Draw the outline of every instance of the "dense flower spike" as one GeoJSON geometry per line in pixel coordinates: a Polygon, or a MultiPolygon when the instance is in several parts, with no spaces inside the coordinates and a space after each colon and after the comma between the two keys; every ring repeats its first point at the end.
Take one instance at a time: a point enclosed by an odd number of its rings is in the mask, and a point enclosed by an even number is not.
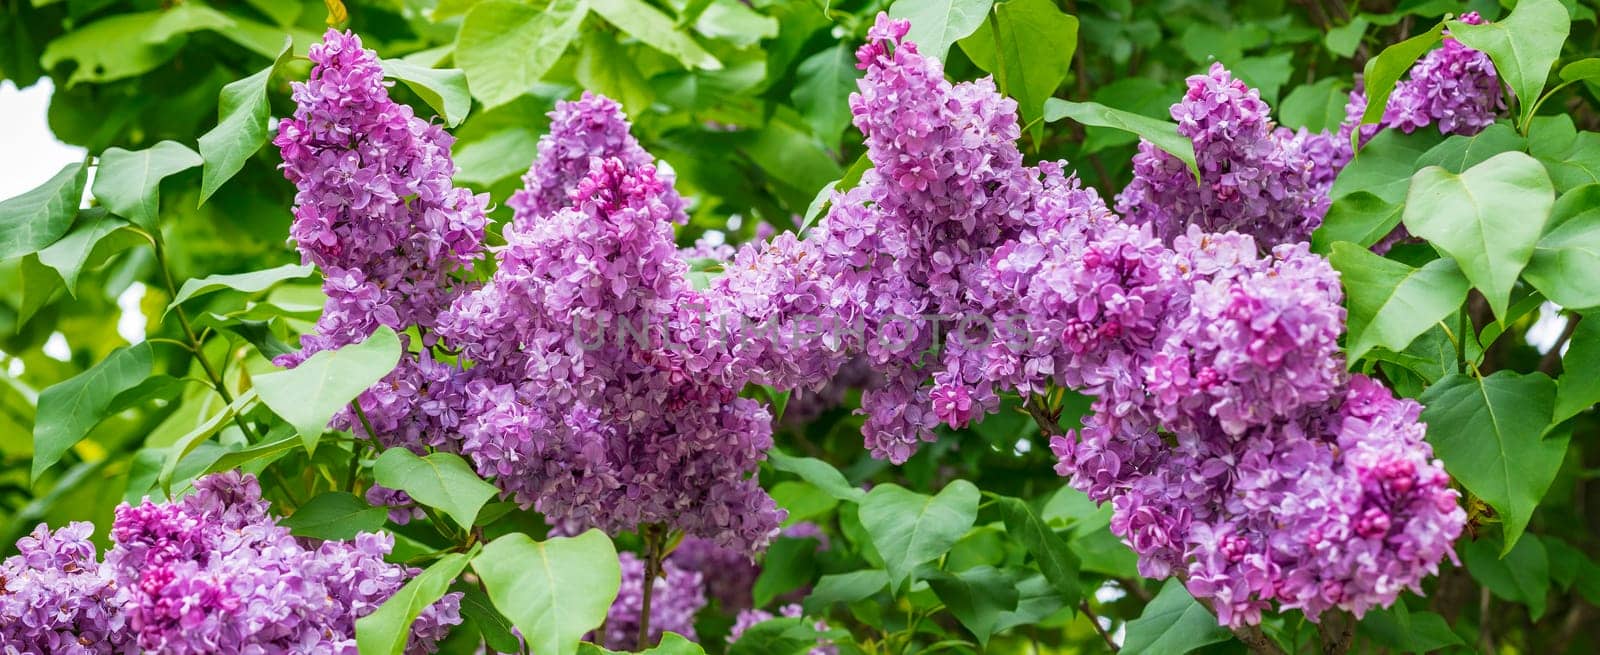
{"type": "MultiPolygon", "coordinates": [[[[654,165],[654,160],[639,144],[629,131],[630,126],[619,105],[609,98],[585,92],[579,100],[559,103],[549,115],[551,119],[550,131],[538,142],[538,156],[523,179],[524,187],[514,193],[506,203],[513,209],[514,223],[525,227],[530,222],[550,215],[573,204],[571,194],[588,174],[591,160],[617,158],[629,169],[654,165]]],[[[683,222],[682,203],[671,189],[671,175],[661,175],[669,190],[662,198],[669,206],[673,222],[683,222]]]]}
{"type": "MultiPolygon", "coordinates": [[[[1407,78],[1396,85],[1385,108],[1382,124],[1409,133],[1434,123],[1442,134],[1475,135],[1493,123],[1499,111],[1505,108],[1503,87],[1490,57],[1446,35],[1442,46],[1423,56],[1410,70],[1407,78]]],[[[1477,12],[1466,12],[1458,20],[1469,25],[1479,25],[1485,22],[1477,12]]]]}
{"type": "Polygon", "coordinates": [[[381,324],[401,331],[413,325],[432,329],[438,313],[450,303],[454,273],[469,268],[482,249],[486,198],[451,184],[456,170],[449,151],[453,140],[440,125],[415,117],[410,107],[390,100],[377,54],[363,48],[359,36],[330,29],[321,43],[313,44],[308,55],[314,64],[308,81],[294,84],[295,114],[281,121],[274,142],[282,153],[284,175],[298,187],[291,234],[305,262],[316,264],[324,274],[328,300],[315,332],[302,337],[303,352],[284,357],[290,365],[316,352],[361,341],[381,324]]]}
{"type": "MultiPolygon", "coordinates": [[[[657,643],[664,632],[673,632],[694,641],[698,638],[693,618],[707,603],[701,573],[681,568],[669,559],[662,565],[663,575],[653,580],[649,628],[651,643],[657,643]]],[[[599,642],[609,649],[638,650],[637,641],[643,607],[643,586],[645,582],[645,563],[630,551],[619,554],[622,572],[622,582],[618,595],[608,612],[599,642]]]]}
{"type": "MultiPolygon", "coordinates": [[[[270,654],[355,653],[354,620],[377,609],[417,571],[383,561],[394,543],[387,534],[360,534],[351,542],[327,541],[312,549],[296,539],[271,516],[254,477],[229,471],[195,481],[196,492],[178,502],[119,506],[111,534],[113,543],[102,564],[95,562],[87,524],[74,524],[51,535],[43,526],[18,544],[21,553],[0,567],[0,625],[0,646],[20,653],[123,653],[131,648],[158,653],[255,653],[270,654]]],[[[408,653],[431,653],[450,625],[459,623],[459,594],[450,594],[423,612],[413,626],[408,653]]]]}
{"type": "Polygon", "coordinates": [[[614,533],[657,522],[747,553],[762,546],[774,535],[783,515],[751,476],[771,442],[771,417],[760,403],[736,396],[744,381],[730,378],[726,364],[678,356],[674,328],[689,308],[707,305],[691,287],[671,236],[677,196],[649,164],[634,166],[615,158],[591,160],[591,169],[572,191],[573,206],[536,220],[507,226],[497,272],[486,286],[460,299],[441,323],[440,333],[476,364],[463,387],[462,452],[518,502],[535,505],[555,522],[574,527],[595,526],[614,533]]]}
{"type": "Polygon", "coordinates": [[[88,523],[73,523],[52,533],[42,524],[16,544],[19,553],[0,562],[0,652],[18,655],[91,655],[119,653],[128,651],[130,638],[125,614],[114,600],[117,589],[108,569],[97,562],[95,548],[89,539],[94,527],[88,523]]]}
{"type": "Polygon", "coordinates": [[[1209,232],[1239,231],[1255,236],[1264,247],[1307,240],[1328,210],[1327,190],[1333,176],[1319,170],[1318,163],[1333,158],[1323,139],[1276,129],[1258,92],[1232,76],[1220,63],[1214,63],[1208,74],[1188,77],[1188,90],[1182,101],[1171,108],[1180,133],[1193,141],[1200,178],[1198,186],[1189,170],[1175,157],[1142,140],[1134,162],[1134,179],[1117,198],[1117,207],[1132,223],[1154,225],[1156,234],[1169,244],[1194,224],[1209,232]]]}

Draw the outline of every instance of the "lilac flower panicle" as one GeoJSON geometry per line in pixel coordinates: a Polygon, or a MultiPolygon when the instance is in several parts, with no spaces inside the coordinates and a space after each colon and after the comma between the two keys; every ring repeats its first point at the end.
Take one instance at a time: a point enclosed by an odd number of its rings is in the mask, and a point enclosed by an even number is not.
{"type": "Polygon", "coordinates": [[[127,652],[131,646],[126,624],[126,616],[114,600],[117,589],[110,572],[97,561],[95,548],[89,537],[93,530],[92,524],[77,522],[52,532],[43,524],[17,542],[18,554],[0,561],[0,652],[19,655],[95,655],[127,652]]]}
{"type": "MultiPolygon", "coordinates": [[[[1441,134],[1475,135],[1493,123],[1500,111],[1505,110],[1504,89],[1491,59],[1487,54],[1464,45],[1447,34],[1441,46],[1424,55],[1411,68],[1406,79],[1399,82],[1392,92],[1384,111],[1383,124],[1407,133],[1435,124],[1441,134]]],[[[1480,25],[1486,22],[1477,12],[1466,12],[1458,20],[1469,25],[1480,25]]]]}
{"type": "MultiPolygon", "coordinates": [[[[523,225],[573,205],[572,193],[589,172],[592,159],[618,159],[628,168],[653,166],[655,161],[630,133],[630,126],[619,104],[610,98],[585,91],[579,100],[559,102],[550,114],[551,122],[549,132],[539,140],[535,162],[523,178],[524,187],[513,194],[506,203],[513,209],[513,223],[523,225]]],[[[668,190],[662,197],[675,224],[685,222],[688,218],[683,212],[683,203],[671,189],[671,175],[662,174],[668,190]]]]}
{"type": "Polygon", "coordinates": [[[1327,212],[1332,175],[1318,164],[1334,159],[1323,139],[1275,128],[1260,94],[1232,76],[1220,63],[1214,63],[1208,74],[1189,77],[1187,95],[1171,109],[1180,134],[1192,139],[1200,177],[1199,185],[1182,161],[1142,140],[1133,163],[1134,179],[1117,198],[1117,208],[1132,223],[1154,225],[1156,234],[1169,244],[1194,224],[1209,232],[1237,231],[1255,236],[1264,247],[1307,240],[1327,212]]]}
{"type": "MultiPolygon", "coordinates": [[[[326,541],[312,548],[295,538],[271,515],[253,476],[228,471],[197,480],[194,493],[176,502],[119,506],[111,533],[113,545],[100,563],[87,539],[92,527],[76,523],[52,534],[43,526],[17,544],[21,553],[0,566],[0,643],[8,653],[250,653],[271,654],[356,653],[354,630],[356,618],[372,613],[418,571],[383,561],[394,543],[388,534],[359,534],[352,542],[326,541]]],[[[432,653],[451,625],[459,624],[459,594],[453,592],[423,611],[413,626],[407,653],[432,653]]]]}
{"type": "Polygon", "coordinates": [[[760,548],[775,534],[783,514],[751,476],[771,443],[771,417],[760,403],[736,396],[745,379],[731,375],[727,357],[685,358],[676,347],[688,308],[708,305],[690,284],[673,240],[676,195],[651,165],[612,159],[591,159],[589,172],[571,191],[572,205],[536,220],[507,226],[495,276],[480,289],[459,298],[441,322],[440,335],[476,364],[464,377],[460,423],[461,452],[517,502],[536,506],[555,522],[598,527],[613,533],[657,522],[747,553],[760,548]]]}
{"type": "Polygon", "coordinates": [[[362,47],[360,37],[330,29],[309,51],[313,66],[308,81],[294,83],[295,114],[281,120],[275,142],[283,158],[284,174],[297,188],[291,235],[304,260],[323,270],[328,301],[316,331],[303,338],[303,352],[284,358],[293,364],[315,352],[358,342],[382,324],[400,331],[413,325],[431,328],[438,313],[449,305],[454,273],[469,268],[482,250],[486,198],[451,184],[456,169],[449,152],[453,139],[440,125],[415,117],[410,107],[390,100],[377,54],[362,47]]]}

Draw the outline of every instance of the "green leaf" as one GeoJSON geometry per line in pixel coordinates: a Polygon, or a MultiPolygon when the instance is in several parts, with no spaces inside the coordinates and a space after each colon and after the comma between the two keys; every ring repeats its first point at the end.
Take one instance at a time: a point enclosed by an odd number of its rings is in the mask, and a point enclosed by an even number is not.
{"type": "Polygon", "coordinates": [[[885,571],[874,569],[869,569],[846,573],[823,575],[804,600],[805,612],[815,614],[825,614],[834,603],[850,603],[870,597],[885,589],[888,584],[888,577],[885,571]]]}
{"type": "Polygon", "coordinates": [[[142,150],[132,151],[114,147],[106,150],[100,157],[92,192],[98,201],[110,211],[148,229],[155,225],[158,213],[159,186],[162,180],[173,174],[202,165],[203,161],[197,153],[180,143],[168,140],[142,150]]]}
{"type": "Polygon", "coordinates": [[[421,504],[442,510],[464,528],[471,529],[483,504],[499,493],[496,487],[482,480],[463,458],[452,453],[438,452],[421,457],[402,447],[387,449],[374,463],[374,476],[379,485],[405,492],[421,504]]]}
{"type": "Polygon", "coordinates": [[[1556,389],[1554,382],[1542,373],[1525,375],[1503,370],[1481,379],[1462,374],[1451,374],[1426,390],[1419,399],[1425,406],[1420,419],[1427,424],[1428,439],[1450,474],[1471,492],[1491,505],[1503,519],[1507,549],[1515,544],[1560,467],[1567,451],[1567,435],[1543,437],[1546,428],[1551,422],[1556,389]]]}
{"type": "Polygon", "coordinates": [[[1499,548],[1498,539],[1486,538],[1465,541],[1460,547],[1460,555],[1471,577],[1501,599],[1526,605],[1533,620],[1537,622],[1544,613],[1550,585],[1550,567],[1546,548],[1537,535],[1529,534],[1509,548],[1499,548]]]}
{"type": "Polygon", "coordinates": [[[1348,85],[1346,81],[1336,77],[1328,77],[1311,84],[1297,86],[1284,98],[1278,109],[1280,123],[1292,129],[1304,128],[1312,132],[1337,130],[1345,115],[1344,107],[1348,100],[1348,85]]]}
{"type": "Polygon", "coordinates": [[[64,282],[69,293],[74,295],[78,280],[83,270],[97,265],[112,255],[144,242],[144,238],[137,232],[133,230],[128,222],[110,215],[102,207],[80,210],[78,223],[63,237],[37,253],[39,261],[55,270],[64,282]]]}
{"type": "Polygon", "coordinates": [[[440,69],[425,67],[400,59],[383,59],[381,64],[385,77],[401,81],[443,118],[447,127],[454,127],[460,124],[470,112],[472,103],[465,73],[460,69],[440,69]]]}
{"type": "Polygon", "coordinates": [[[1463,645],[1462,640],[1454,633],[1441,615],[1430,612],[1411,612],[1403,601],[1395,603],[1391,608],[1371,611],[1363,618],[1359,626],[1361,631],[1378,643],[1406,653],[1427,653],[1449,646],[1463,645]]]}
{"type": "Polygon", "coordinates": [[[1469,280],[1482,292],[1496,316],[1504,318],[1513,286],[1531,256],[1554,206],[1554,190],[1546,171],[1536,160],[1520,152],[1507,152],[1495,156],[1457,175],[1436,166],[1423,169],[1413,177],[1402,220],[1410,232],[1427,240],[1456,260],[1469,280]]]}
{"type": "Polygon", "coordinates": [[[916,566],[943,555],[975,522],[980,493],[969,481],[955,480],[934,496],[916,493],[891,483],[878,485],[861,501],[860,517],[877,551],[882,555],[893,588],[898,588],[916,566]]]}
{"type": "MultiPolygon", "coordinates": [[[[1552,423],[1564,422],[1600,402],[1600,375],[1595,374],[1600,368],[1600,315],[1592,317],[1585,316],[1575,329],[1569,341],[1570,345],[1563,358],[1564,373],[1559,377],[1552,423]]],[[[1576,316],[1567,320],[1578,320],[1576,316]]]]}
{"type": "Polygon", "coordinates": [[[1591,80],[1600,80],[1600,58],[1591,57],[1570,63],[1561,68],[1559,76],[1563,82],[1575,82],[1591,80]]]}
{"type": "Polygon", "coordinates": [[[81,162],[64,166],[57,174],[40,186],[0,203],[0,261],[35,252],[52,244],[67,232],[78,212],[87,173],[81,162]]]}
{"type": "Polygon", "coordinates": [[[1114,128],[1135,134],[1185,163],[1199,181],[1192,141],[1177,132],[1176,124],[1108,107],[1092,102],[1072,102],[1055,98],[1045,101],[1044,120],[1050,123],[1063,118],[1070,118],[1085,125],[1114,128]]]}
{"type": "Polygon", "coordinates": [[[538,133],[522,127],[508,127],[477,140],[456,145],[454,159],[459,171],[454,178],[456,182],[488,187],[495,183],[526,171],[528,164],[537,154],[538,133]]]}
{"type": "Polygon", "coordinates": [[[654,7],[640,0],[586,0],[589,8],[619,29],[649,46],[678,60],[688,67],[706,70],[719,70],[723,66],[716,58],[704,49],[689,35],[679,30],[674,21],[654,7]]]}
{"type": "Polygon", "coordinates": [[[277,414],[293,425],[302,437],[308,451],[314,451],[316,444],[332,417],[361,393],[392,371],[401,357],[401,346],[398,336],[389,327],[381,327],[363,342],[334,350],[319,352],[292,369],[275,371],[254,376],[253,383],[262,401],[277,414]]]}
{"type": "Polygon", "coordinates": [[[1323,222],[1312,235],[1312,251],[1326,256],[1338,242],[1349,242],[1364,247],[1369,247],[1383,240],[1400,224],[1403,205],[1398,203],[1390,203],[1369,192],[1361,191],[1344,196],[1333,202],[1323,222]]]}
{"type": "Polygon", "coordinates": [[[241,468],[245,465],[260,460],[274,460],[298,446],[301,442],[295,434],[288,434],[280,438],[267,437],[263,442],[235,451],[224,453],[201,473],[206,474],[241,468]]]}
{"type": "Polygon", "coordinates": [[[896,0],[889,8],[890,16],[897,19],[906,19],[911,22],[906,40],[916,43],[920,52],[943,62],[951,45],[972,34],[982,25],[995,0],[896,0]]]}
{"type": "Polygon", "coordinates": [[[1578,132],[1570,116],[1563,114],[1551,116],[1537,116],[1532,119],[1528,134],[1528,152],[1545,165],[1558,192],[1565,193],[1579,186],[1600,183],[1600,133],[1588,131],[1578,132]]]}
{"type": "Polygon", "coordinates": [[[837,144],[851,120],[848,98],[855,88],[859,76],[853,50],[848,44],[841,43],[811,55],[800,63],[797,72],[797,80],[791,94],[792,103],[804,116],[816,135],[829,144],[837,144]]]}
{"type": "Polygon", "coordinates": [[[1439,166],[1452,173],[1458,174],[1503,152],[1522,150],[1526,142],[1514,129],[1502,123],[1494,123],[1475,136],[1455,135],[1448,138],[1419,157],[1415,164],[1418,169],[1429,166],[1439,166]]]}
{"type": "Polygon", "coordinates": [[[1008,535],[1023,545],[1033,557],[1040,571],[1062,597],[1067,605],[1076,605],[1083,594],[1078,579],[1080,563],[1065,541],[1046,525],[1024,501],[1006,496],[994,496],[1008,535]]]}
{"type": "Polygon", "coordinates": [[[1435,259],[1418,269],[1374,254],[1365,248],[1345,242],[1335,243],[1329,261],[1340,274],[1349,309],[1347,347],[1351,364],[1375,347],[1383,347],[1396,352],[1403,351],[1415,339],[1441,320],[1454,314],[1460,307],[1468,290],[1468,282],[1454,261],[1447,258],[1435,259]]]}
{"type": "Polygon", "coordinates": [[[618,43],[612,32],[601,30],[592,30],[583,32],[581,50],[574,74],[579,82],[585,89],[600,93],[618,101],[628,114],[637,114],[646,110],[654,98],[654,91],[636,65],[633,56],[618,43]]]}
{"type": "Polygon", "coordinates": [[[1325,37],[1324,42],[1329,51],[1347,59],[1353,55],[1371,23],[1362,16],[1357,16],[1352,20],[1344,25],[1329,29],[1325,37]]]}
{"type": "Polygon", "coordinates": [[[980,644],[986,646],[1002,613],[1016,610],[1018,600],[1018,590],[1011,579],[991,566],[983,565],[964,570],[954,574],[941,571],[929,578],[928,583],[935,593],[957,620],[975,636],[980,644]]]}
{"type": "Polygon", "coordinates": [[[172,497],[171,484],[182,461],[219,431],[226,422],[246,411],[258,400],[254,389],[250,389],[236,398],[219,412],[203,421],[191,431],[178,438],[168,450],[165,461],[158,475],[157,482],[168,497],[172,497]]]}
{"type": "Polygon", "coordinates": [[[466,74],[471,92],[487,109],[503,105],[531,90],[552,67],[576,36],[587,10],[582,0],[554,0],[545,8],[504,0],[493,0],[476,4],[464,18],[457,36],[454,61],[466,74]]]}
{"type": "Polygon", "coordinates": [[[235,274],[221,274],[186,280],[166,309],[167,312],[191,299],[223,289],[231,289],[247,294],[253,294],[265,291],[284,281],[308,277],[315,272],[314,266],[286,264],[269,269],[235,274]]]}
{"type": "Polygon", "coordinates": [[[1000,613],[994,628],[995,632],[1003,631],[1014,627],[1040,623],[1066,607],[1060,596],[1041,575],[1034,574],[1016,583],[1018,601],[1016,609],[1000,613]]]}
{"type": "Polygon", "coordinates": [[[342,491],[331,491],[317,495],[279,523],[289,528],[293,535],[328,540],[347,540],[362,532],[376,532],[384,526],[388,511],[386,507],[369,505],[366,501],[350,493],[342,491]]]}
{"type": "Polygon", "coordinates": [[[513,631],[514,627],[507,618],[496,609],[487,595],[475,585],[464,588],[461,603],[461,615],[476,627],[485,644],[493,651],[504,653],[520,653],[520,641],[513,631]]]}
{"type": "Polygon", "coordinates": [[[824,492],[841,501],[860,502],[867,497],[867,493],[852,484],[835,468],[826,462],[813,458],[792,456],[775,449],[768,453],[769,460],[775,469],[795,474],[824,492]]]}
{"type": "Polygon", "coordinates": [[[215,10],[196,3],[181,3],[164,10],[117,14],[89,22],[50,41],[39,58],[45,69],[53,69],[61,62],[72,61],[77,65],[66,85],[70,87],[83,82],[101,83],[143,74],[155,69],[172,58],[182,45],[181,35],[202,30],[213,30],[223,33],[236,26],[235,21],[215,10]]]}
{"type": "Polygon", "coordinates": [[[1228,640],[1231,636],[1227,629],[1218,625],[1216,617],[1192,597],[1178,580],[1169,578],[1157,595],[1144,609],[1139,618],[1127,622],[1124,645],[1120,652],[1124,655],[1139,655],[1146,653],[1181,655],[1203,646],[1228,640]]]}
{"type": "Polygon", "coordinates": [[[34,453],[31,478],[34,482],[106,417],[128,406],[118,398],[145,383],[152,375],[152,347],[147,341],[113,352],[102,361],[84,372],[47,388],[39,394],[33,432],[34,453]]]}
{"type": "Polygon", "coordinates": [[[756,607],[766,606],[774,599],[786,593],[803,587],[811,582],[816,573],[817,564],[815,555],[818,548],[818,540],[810,538],[800,539],[779,537],[768,549],[760,572],[753,585],[752,593],[756,607]]]}
{"type": "Polygon", "coordinates": [[[1420,130],[1410,135],[1398,130],[1381,130],[1339,174],[1329,194],[1336,201],[1344,196],[1364,191],[1392,204],[1399,204],[1404,201],[1411,183],[1411,178],[1418,168],[1416,162],[1425,153],[1442,141],[1442,137],[1433,130],[1420,130]]]}
{"type": "Polygon", "coordinates": [[[1600,307],[1600,286],[1595,283],[1600,277],[1600,185],[1587,185],[1567,192],[1558,199],[1552,211],[1551,228],[1539,241],[1522,276],[1553,302],[1568,308],[1585,308],[1600,307]]]}
{"type": "Polygon", "coordinates": [[[530,650],[545,655],[573,655],[584,635],[601,625],[620,587],[621,577],[619,560],[611,541],[600,531],[592,529],[576,537],[556,537],[544,542],[535,542],[525,534],[512,533],[493,540],[472,562],[472,567],[482,580],[494,604],[521,632],[530,650]]]}
{"type": "Polygon", "coordinates": [[[1509,16],[1501,20],[1480,25],[1473,25],[1451,20],[1448,27],[1451,36],[1465,45],[1488,54],[1501,78],[1508,84],[1521,105],[1521,123],[1526,123],[1541,93],[1550,70],[1559,57],[1571,27],[1568,11],[1558,0],[1519,0],[1509,16]]]}
{"type": "Polygon", "coordinates": [[[267,141],[268,129],[267,123],[270,109],[267,94],[268,83],[277,67],[289,58],[292,52],[292,39],[286,37],[282,50],[271,65],[252,75],[224,86],[219,97],[219,123],[198,139],[199,152],[203,162],[203,174],[199,205],[203,205],[221,186],[240,171],[246,162],[267,141]]]}
{"type": "MultiPolygon", "coordinates": [[[[703,648],[698,644],[682,636],[672,632],[664,632],[658,645],[641,652],[637,655],[705,655],[703,648]]],[[[580,645],[578,652],[581,655],[627,655],[626,651],[613,651],[589,642],[585,642],[580,645]]]]}
{"type": "Polygon", "coordinates": [[[356,620],[355,628],[357,645],[360,655],[399,655],[404,652],[410,637],[413,623],[421,613],[444,596],[450,585],[466,567],[470,557],[463,553],[453,553],[439,559],[409,581],[371,613],[356,620]]]}
{"type": "Polygon", "coordinates": [[[982,27],[960,43],[964,52],[982,69],[993,74],[1000,91],[1016,99],[1023,121],[1031,121],[1043,115],[1045,103],[1052,96],[1071,70],[1071,61],[1078,42],[1078,21],[1076,17],[1062,13],[1051,0],[1006,0],[996,4],[987,27],[982,27]]]}
{"type": "MultiPolygon", "coordinates": [[[[1360,125],[1377,123],[1381,118],[1387,106],[1390,95],[1398,82],[1421,56],[1433,48],[1441,39],[1444,26],[1442,22],[1430,29],[1386,48],[1377,55],[1366,62],[1362,76],[1369,103],[1360,120],[1360,125]]],[[[1352,146],[1359,149],[1360,129],[1355,129],[1351,133],[1352,146]]]]}
{"type": "Polygon", "coordinates": [[[770,489],[770,494],[780,507],[787,511],[788,515],[784,521],[785,525],[791,525],[797,522],[819,517],[831,511],[837,507],[839,500],[817,488],[809,482],[786,480],[773,485],[770,489]]]}

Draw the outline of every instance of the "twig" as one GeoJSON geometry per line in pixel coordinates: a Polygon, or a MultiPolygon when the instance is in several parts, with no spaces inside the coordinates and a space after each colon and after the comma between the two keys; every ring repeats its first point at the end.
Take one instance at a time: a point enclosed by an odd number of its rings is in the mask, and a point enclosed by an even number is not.
{"type": "Polygon", "coordinates": [[[1341,611],[1330,611],[1323,614],[1317,627],[1321,643],[1321,652],[1325,655],[1342,655],[1348,651],[1352,645],[1355,622],[1349,614],[1341,611]]]}
{"type": "Polygon", "coordinates": [[[1111,652],[1116,653],[1120,651],[1119,647],[1101,624],[1099,617],[1092,609],[1087,600],[1088,599],[1082,599],[1079,604],[1079,609],[1089,620],[1097,632],[1105,642],[1111,652]]]}
{"type": "Polygon", "coordinates": [[[1479,614],[1479,643],[1480,651],[1486,653],[1497,653],[1494,643],[1490,613],[1492,605],[1491,591],[1485,586],[1480,589],[1479,614]]]}
{"type": "Polygon", "coordinates": [[[642,596],[639,628],[635,648],[640,651],[650,648],[654,645],[650,637],[650,618],[654,583],[660,569],[662,556],[662,541],[666,532],[661,525],[652,524],[641,527],[641,536],[645,545],[645,572],[641,590],[642,596]]]}
{"type": "Polygon", "coordinates": [[[1571,338],[1582,316],[1577,314],[1571,314],[1568,319],[1561,334],[1548,351],[1542,356],[1537,369],[1553,378],[1562,372],[1562,349],[1571,338]]]}
{"type": "MultiPolygon", "coordinates": [[[[231,405],[234,401],[232,394],[228,391],[222,378],[206,357],[200,340],[196,335],[181,304],[172,308],[178,319],[182,330],[190,345],[190,349],[194,354],[215,390],[227,405],[231,405]]],[[[168,293],[176,300],[178,293],[160,239],[152,233],[138,230],[151,244],[168,293]]],[[[236,411],[233,420],[253,444],[261,439],[236,411]]]]}

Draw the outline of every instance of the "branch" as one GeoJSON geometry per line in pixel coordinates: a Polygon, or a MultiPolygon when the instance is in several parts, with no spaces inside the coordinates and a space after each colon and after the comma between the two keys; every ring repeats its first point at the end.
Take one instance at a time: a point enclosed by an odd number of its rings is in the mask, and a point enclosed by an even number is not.
{"type": "Polygon", "coordinates": [[[1321,644],[1321,652],[1325,655],[1341,655],[1348,652],[1353,642],[1353,635],[1356,624],[1351,615],[1342,611],[1330,611],[1323,614],[1317,626],[1321,644]]]}
{"type": "Polygon", "coordinates": [[[1561,334],[1548,351],[1542,356],[1537,369],[1553,378],[1559,375],[1562,371],[1562,349],[1570,340],[1574,333],[1578,323],[1582,319],[1582,315],[1574,314],[1569,316],[1561,334]]]}
{"type": "Polygon", "coordinates": [[[1079,609],[1084,614],[1107,645],[1109,649],[1112,653],[1118,653],[1120,648],[1106,630],[1100,623],[1099,618],[1092,609],[1087,600],[1087,599],[1080,600],[1079,609]]]}

